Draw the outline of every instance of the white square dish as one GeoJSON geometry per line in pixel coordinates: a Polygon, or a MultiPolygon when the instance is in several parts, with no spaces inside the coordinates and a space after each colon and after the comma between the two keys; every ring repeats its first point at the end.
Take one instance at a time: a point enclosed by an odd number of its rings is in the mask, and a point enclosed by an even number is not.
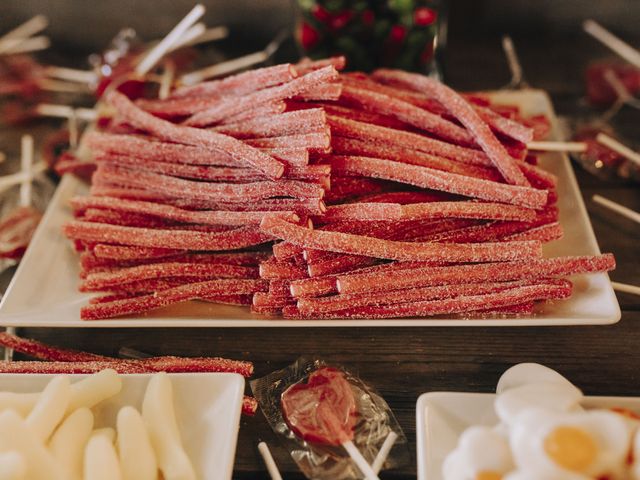
{"type": "MultiPolygon", "coordinates": [[[[418,467],[418,480],[442,480],[442,464],[449,453],[456,447],[459,437],[465,429],[473,425],[493,426],[499,422],[493,408],[496,395],[492,394],[453,392],[429,392],[421,395],[417,401],[416,412],[416,433],[417,437],[416,448],[418,467]]],[[[581,404],[587,408],[599,408],[624,407],[640,414],[640,398],[632,397],[619,397],[587,396],[581,404]]]]}
{"type": "MultiPolygon", "coordinates": [[[[539,306],[533,317],[464,319],[459,317],[446,317],[384,320],[287,320],[250,314],[248,308],[218,305],[202,302],[192,302],[176,305],[141,316],[88,322],[80,320],[80,309],[92,295],[78,293],[78,258],[69,241],[61,233],[62,225],[73,218],[69,203],[70,197],[86,194],[87,186],[68,174],[62,181],[0,305],[0,326],[60,327],[268,327],[437,326],[531,326],[612,324],[620,320],[621,312],[607,274],[593,274],[575,279],[574,292],[570,299],[558,302],[549,302],[539,306]]],[[[558,153],[548,153],[540,157],[540,165],[558,177],[560,221],[564,230],[564,238],[545,245],[545,256],[578,255],[592,255],[600,253],[570,162],[566,155],[558,153]]],[[[525,115],[543,114],[551,118],[554,129],[552,138],[560,139],[553,108],[545,92],[537,90],[492,93],[494,102],[517,105],[525,115]]]]}
{"type": "MultiPolygon", "coordinates": [[[[244,379],[241,375],[228,373],[179,373],[169,375],[172,381],[176,417],[185,449],[194,466],[198,478],[202,480],[230,480],[232,476],[244,388],[244,379]]],[[[124,386],[118,395],[101,403],[92,409],[95,415],[95,428],[108,427],[115,427],[117,414],[120,408],[126,405],[130,405],[140,409],[147,384],[152,374],[121,375],[124,386]]],[[[0,374],[0,391],[21,392],[40,392],[55,375],[37,374],[0,374]]],[[[71,375],[72,384],[88,375],[71,375]]]]}

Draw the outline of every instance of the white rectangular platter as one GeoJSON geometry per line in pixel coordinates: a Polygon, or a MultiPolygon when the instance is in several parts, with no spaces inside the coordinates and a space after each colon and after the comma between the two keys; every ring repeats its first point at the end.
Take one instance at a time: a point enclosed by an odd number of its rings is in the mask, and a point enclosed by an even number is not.
{"type": "MultiPolygon", "coordinates": [[[[473,425],[492,426],[498,424],[498,419],[494,411],[495,394],[452,392],[430,392],[420,396],[417,402],[416,411],[416,421],[418,473],[418,480],[442,480],[442,464],[448,454],[456,447],[459,437],[465,429],[473,425]]],[[[640,398],[630,397],[613,397],[587,396],[581,405],[587,408],[604,408],[619,407],[626,408],[640,414],[640,398]]]]}
{"type": "MultiPolygon", "coordinates": [[[[0,326],[62,327],[265,327],[442,326],[531,326],[612,324],[620,319],[620,310],[607,274],[596,274],[577,278],[574,285],[574,294],[568,301],[544,303],[532,317],[464,319],[459,317],[380,320],[287,320],[250,314],[248,308],[218,305],[202,302],[190,302],[155,311],[143,316],[89,322],[80,320],[80,308],[87,303],[91,295],[78,292],[78,258],[69,241],[61,233],[62,225],[73,218],[69,202],[73,196],[86,194],[87,186],[68,174],[62,181],[0,305],[0,326]]],[[[590,255],[600,253],[569,159],[564,154],[549,153],[541,156],[540,164],[558,177],[560,220],[564,230],[564,238],[545,245],[545,256],[576,255],[590,255]]],[[[495,102],[519,106],[525,115],[545,114],[553,120],[553,138],[560,139],[553,107],[545,92],[537,90],[514,92],[498,92],[492,95],[495,102]]]]}
{"type": "MultiPolygon", "coordinates": [[[[245,381],[241,375],[226,373],[180,373],[169,374],[172,382],[176,418],[185,450],[192,462],[198,478],[204,480],[230,480],[232,476],[245,381]]],[[[123,387],[118,395],[101,403],[92,409],[95,416],[95,428],[115,427],[117,414],[121,407],[130,405],[140,410],[147,384],[152,374],[122,375],[123,387]]],[[[55,375],[37,374],[0,374],[0,391],[19,392],[40,392],[55,375]]],[[[72,383],[86,377],[86,375],[70,375],[72,383]]]]}

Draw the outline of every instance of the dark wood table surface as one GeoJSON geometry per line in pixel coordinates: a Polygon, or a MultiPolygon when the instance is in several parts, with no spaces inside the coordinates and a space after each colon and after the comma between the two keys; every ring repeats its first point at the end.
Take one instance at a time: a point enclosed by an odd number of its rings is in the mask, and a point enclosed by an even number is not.
{"type": "MultiPolygon", "coordinates": [[[[415,453],[415,403],[420,394],[430,391],[461,391],[492,392],[502,371],[518,362],[540,362],[558,370],[589,394],[608,395],[640,395],[640,297],[619,293],[618,298],[623,313],[621,321],[611,326],[516,328],[340,328],[141,329],[21,329],[19,334],[57,344],[115,356],[122,345],[155,354],[193,355],[215,355],[254,361],[257,377],[289,364],[301,355],[316,356],[343,364],[377,389],[391,406],[408,438],[412,457],[411,463],[396,471],[383,473],[382,478],[410,479],[416,476],[415,453]]],[[[516,39],[531,84],[549,91],[560,114],[571,115],[578,111],[582,88],[582,70],[587,59],[604,52],[583,38],[557,39],[516,39]]],[[[579,181],[601,250],[616,254],[618,268],[610,275],[613,280],[640,285],[638,246],[640,226],[594,204],[590,199],[596,192],[640,212],[640,197],[637,185],[598,180],[576,167],[579,181]]],[[[478,90],[497,88],[507,83],[508,77],[498,38],[479,41],[459,41],[451,43],[448,55],[448,80],[457,88],[478,90]]],[[[259,438],[271,445],[276,460],[287,479],[303,478],[285,451],[281,449],[262,415],[251,418],[242,418],[237,450],[234,478],[268,478],[256,448],[259,438]]],[[[640,143],[638,128],[639,112],[624,111],[617,120],[628,137],[640,143]]]]}

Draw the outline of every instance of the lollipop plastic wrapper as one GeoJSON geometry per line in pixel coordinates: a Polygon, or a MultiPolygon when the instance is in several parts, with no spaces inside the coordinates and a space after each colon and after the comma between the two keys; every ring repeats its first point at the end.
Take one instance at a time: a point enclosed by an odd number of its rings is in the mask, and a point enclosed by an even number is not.
{"type": "Polygon", "coordinates": [[[348,371],[334,364],[329,365],[322,360],[301,358],[288,367],[251,382],[251,388],[267,420],[300,469],[308,478],[334,480],[361,478],[365,477],[341,444],[351,441],[369,464],[373,463],[389,433],[394,432],[398,437],[382,468],[389,469],[408,463],[409,455],[406,438],[385,400],[370,387],[348,371]]]}

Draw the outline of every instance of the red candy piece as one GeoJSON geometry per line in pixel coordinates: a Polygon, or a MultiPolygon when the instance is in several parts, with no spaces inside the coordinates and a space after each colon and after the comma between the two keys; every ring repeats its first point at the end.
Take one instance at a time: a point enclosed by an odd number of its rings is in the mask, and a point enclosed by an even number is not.
{"type": "Polygon", "coordinates": [[[343,373],[335,368],[325,367],[310,374],[307,383],[300,383],[292,385],[283,393],[281,398],[283,414],[286,422],[295,433],[306,441],[323,444],[338,446],[352,440],[356,417],[356,404],[353,392],[343,373]]]}

